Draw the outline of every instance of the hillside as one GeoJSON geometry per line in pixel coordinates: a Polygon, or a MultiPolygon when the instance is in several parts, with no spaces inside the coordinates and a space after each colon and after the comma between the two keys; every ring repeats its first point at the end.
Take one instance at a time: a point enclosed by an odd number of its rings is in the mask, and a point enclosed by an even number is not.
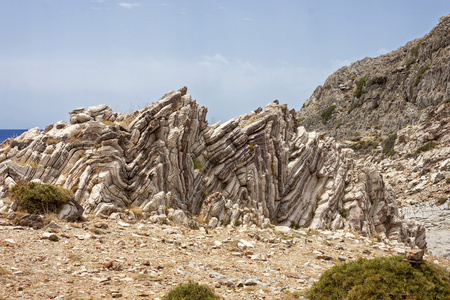
{"type": "Polygon", "coordinates": [[[366,58],[341,68],[327,78],[323,86],[319,86],[304,104],[297,116],[300,124],[310,131],[326,132],[330,136],[336,137],[338,140],[353,139],[363,136],[374,136],[384,139],[408,125],[417,123],[427,117],[429,111],[450,100],[450,19],[449,15],[440,19],[439,24],[423,37],[412,41],[392,52],[375,58],[366,58]]]}

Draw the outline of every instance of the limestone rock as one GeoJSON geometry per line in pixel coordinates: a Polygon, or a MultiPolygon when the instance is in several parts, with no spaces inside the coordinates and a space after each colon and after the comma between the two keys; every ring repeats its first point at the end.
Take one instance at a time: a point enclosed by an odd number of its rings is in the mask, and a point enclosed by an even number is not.
{"type": "Polygon", "coordinates": [[[233,225],[266,227],[271,223],[278,226],[289,226],[294,223],[300,227],[340,229],[344,228],[367,235],[377,233],[421,247],[425,245],[424,228],[400,218],[393,190],[371,164],[358,162],[353,151],[343,147],[332,138],[313,132],[308,132],[296,121],[295,112],[277,102],[269,103],[266,107],[235,118],[221,124],[207,125],[206,108],[202,107],[184,90],[168,92],[160,100],[141,110],[126,115],[113,113],[106,105],[71,111],[71,125],[54,126],[11,148],[6,159],[0,162],[0,178],[6,178],[0,185],[0,197],[5,197],[8,192],[6,181],[37,180],[47,183],[58,184],[74,191],[74,201],[81,205],[85,214],[108,215],[122,212],[133,206],[140,207],[152,222],[164,223],[174,221],[180,224],[196,227],[197,223],[190,216],[203,221],[211,227],[233,225]]]}
{"type": "Polygon", "coordinates": [[[26,215],[21,218],[19,222],[19,225],[24,226],[31,227],[36,230],[44,227],[44,221],[41,216],[32,214],[30,215],[26,215]]]}
{"type": "Polygon", "coordinates": [[[84,211],[83,207],[80,206],[76,201],[70,200],[70,201],[63,205],[61,209],[58,214],[58,218],[64,220],[71,222],[75,221],[79,218],[80,218],[84,211]]]}
{"type": "Polygon", "coordinates": [[[297,116],[299,124],[311,131],[327,132],[339,140],[348,139],[365,135],[370,136],[380,135],[385,138],[396,132],[407,125],[413,124],[425,119],[429,111],[450,99],[450,90],[448,84],[448,80],[450,72],[450,57],[448,53],[450,45],[450,18],[447,17],[422,38],[414,40],[396,50],[384,55],[374,58],[368,57],[341,68],[327,78],[323,86],[319,86],[305,103],[297,116]]]}
{"type": "Polygon", "coordinates": [[[421,262],[423,259],[424,254],[425,250],[423,249],[414,249],[412,250],[408,250],[407,253],[407,260],[410,260],[416,262],[421,262]]]}

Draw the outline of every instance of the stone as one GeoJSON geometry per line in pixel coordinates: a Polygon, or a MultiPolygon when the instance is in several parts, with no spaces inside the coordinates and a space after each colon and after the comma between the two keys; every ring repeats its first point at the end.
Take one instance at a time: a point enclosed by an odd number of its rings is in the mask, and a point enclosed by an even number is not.
{"type": "Polygon", "coordinates": [[[44,227],[44,221],[42,217],[38,215],[30,214],[32,215],[26,215],[21,218],[19,222],[19,225],[24,226],[31,227],[36,230],[40,229],[44,227]]]}
{"type": "Polygon", "coordinates": [[[119,225],[123,227],[130,227],[131,225],[129,223],[121,221],[118,221],[118,225],[119,225]]]}
{"type": "Polygon", "coordinates": [[[433,184],[437,184],[438,183],[446,178],[444,174],[440,173],[433,173],[432,175],[431,173],[430,179],[433,184]]]}
{"type": "Polygon", "coordinates": [[[54,233],[48,232],[44,232],[42,235],[42,239],[47,239],[51,241],[55,241],[53,242],[59,241],[59,237],[54,233]]]}
{"type": "Polygon", "coordinates": [[[425,252],[425,249],[414,249],[412,250],[408,250],[406,254],[406,259],[412,261],[416,262],[420,262],[423,261],[423,257],[425,252]]]}
{"type": "Polygon", "coordinates": [[[73,222],[79,219],[82,215],[84,211],[83,207],[78,204],[77,202],[72,199],[65,203],[58,213],[58,218],[62,220],[66,220],[70,222],[73,222]]]}
{"type": "Polygon", "coordinates": [[[49,228],[59,229],[62,228],[60,225],[53,220],[46,226],[49,228]]]}

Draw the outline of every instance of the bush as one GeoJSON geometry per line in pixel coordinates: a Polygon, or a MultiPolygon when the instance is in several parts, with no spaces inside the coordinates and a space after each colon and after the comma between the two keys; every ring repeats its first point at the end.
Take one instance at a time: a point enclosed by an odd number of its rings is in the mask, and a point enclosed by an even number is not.
{"type": "Polygon", "coordinates": [[[41,184],[33,182],[21,182],[10,188],[10,197],[18,201],[18,208],[23,211],[33,214],[46,213],[57,213],[63,204],[69,201],[72,197],[72,192],[59,186],[48,184],[41,184]]]}
{"type": "Polygon", "coordinates": [[[348,300],[363,299],[449,299],[450,295],[450,273],[445,270],[426,262],[419,264],[412,264],[403,260],[403,257],[397,256],[392,257],[382,257],[369,260],[362,258],[355,261],[333,267],[322,274],[319,281],[315,282],[311,288],[307,293],[308,299],[344,299],[348,300]]]}
{"type": "Polygon", "coordinates": [[[420,82],[423,74],[430,68],[430,64],[429,64],[425,66],[420,69],[417,76],[416,77],[414,84],[414,86],[417,86],[420,82]]]}
{"type": "Polygon", "coordinates": [[[436,143],[432,141],[430,141],[428,142],[422,146],[418,148],[415,152],[415,154],[419,154],[419,153],[428,151],[433,149],[434,147],[435,149],[436,143]]]}
{"type": "Polygon", "coordinates": [[[421,44],[427,40],[428,40],[429,37],[421,39],[415,47],[411,49],[411,56],[416,57],[418,57],[419,51],[419,47],[420,49],[421,44]]]}
{"type": "Polygon", "coordinates": [[[366,84],[366,81],[367,75],[361,78],[357,81],[357,87],[355,91],[354,90],[354,95],[356,98],[360,98],[364,93],[363,88],[366,84]]]}
{"type": "Polygon", "coordinates": [[[198,283],[188,282],[190,283],[181,284],[171,290],[163,296],[163,299],[172,300],[211,300],[220,299],[220,297],[213,292],[211,288],[203,285],[199,285],[198,283]]]}
{"type": "Polygon", "coordinates": [[[331,106],[321,114],[321,117],[323,121],[326,121],[331,118],[331,116],[333,112],[336,108],[337,106],[335,105],[333,105],[331,106]]]}
{"type": "Polygon", "coordinates": [[[394,133],[387,139],[383,142],[383,154],[387,156],[392,156],[397,153],[394,150],[394,148],[395,142],[397,138],[397,133],[394,133]]]}

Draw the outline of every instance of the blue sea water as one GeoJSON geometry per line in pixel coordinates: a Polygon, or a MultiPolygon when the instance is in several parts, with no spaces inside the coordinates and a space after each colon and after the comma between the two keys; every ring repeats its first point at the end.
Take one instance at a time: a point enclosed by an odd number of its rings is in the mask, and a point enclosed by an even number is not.
{"type": "Polygon", "coordinates": [[[0,129],[0,143],[9,138],[14,138],[18,136],[27,131],[26,129],[0,129]]]}

